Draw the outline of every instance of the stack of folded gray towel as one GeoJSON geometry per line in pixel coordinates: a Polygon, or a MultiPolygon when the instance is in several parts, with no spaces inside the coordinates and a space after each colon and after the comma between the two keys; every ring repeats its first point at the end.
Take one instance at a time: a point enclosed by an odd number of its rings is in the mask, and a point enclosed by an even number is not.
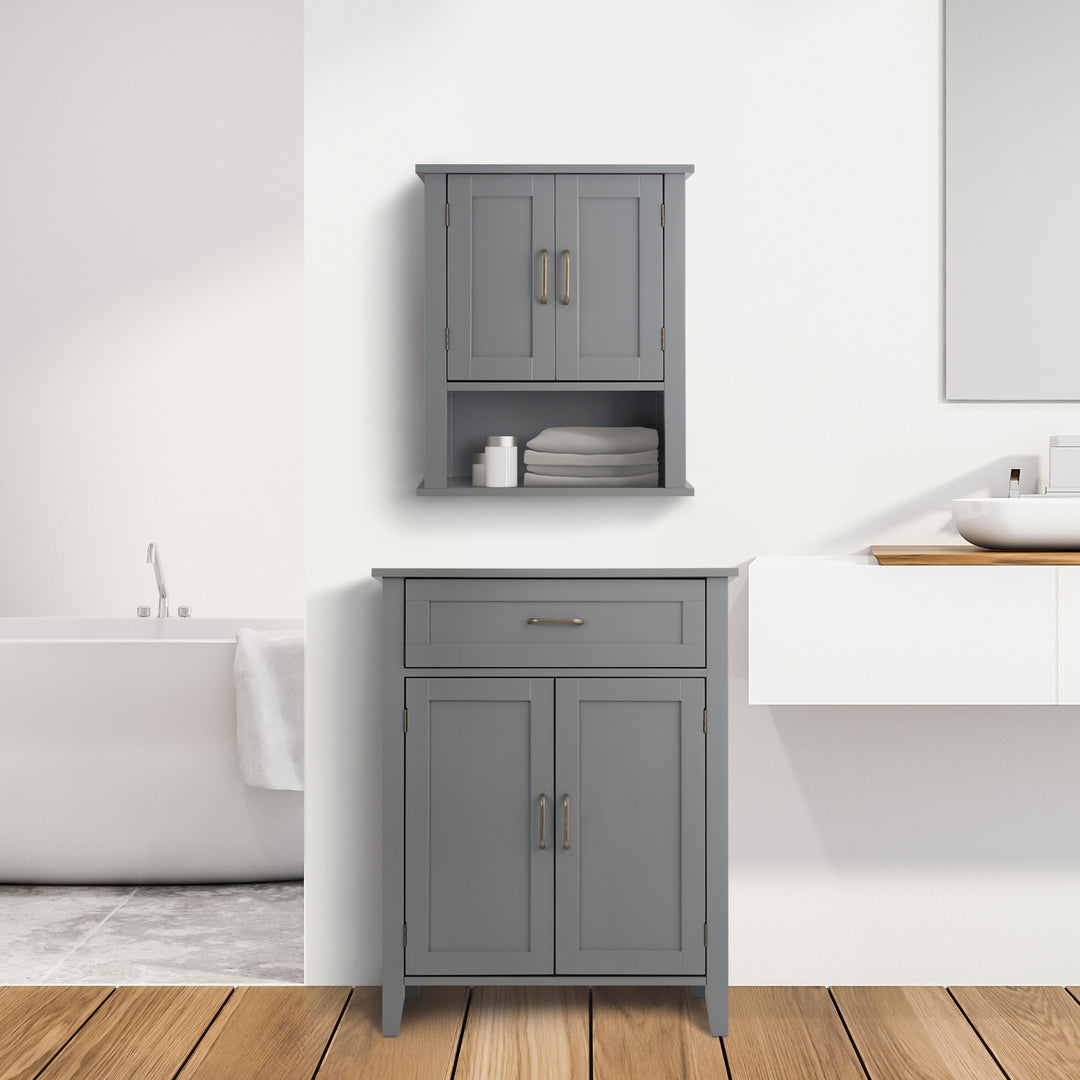
{"type": "Polygon", "coordinates": [[[654,429],[639,427],[551,427],[528,441],[524,456],[524,485],[562,487],[658,487],[658,432],[654,429]]]}

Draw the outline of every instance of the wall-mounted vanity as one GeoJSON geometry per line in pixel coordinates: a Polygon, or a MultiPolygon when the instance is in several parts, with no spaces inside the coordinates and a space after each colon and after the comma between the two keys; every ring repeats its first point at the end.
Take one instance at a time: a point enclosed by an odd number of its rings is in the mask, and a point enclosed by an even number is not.
{"type": "MultiPolygon", "coordinates": [[[[1059,552],[1057,565],[879,565],[874,556],[757,558],[749,569],[749,701],[753,704],[1080,704],[1080,552],[1059,552]]],[[[1018,558],[1023,553],[982,553],[1018,558]]]]}

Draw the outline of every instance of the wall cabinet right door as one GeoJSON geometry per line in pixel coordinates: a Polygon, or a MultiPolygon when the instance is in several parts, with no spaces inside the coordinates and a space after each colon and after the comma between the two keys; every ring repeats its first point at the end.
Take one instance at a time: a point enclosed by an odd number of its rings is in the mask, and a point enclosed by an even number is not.
{"type": "Polygon", "coordinates": [[[661,220],[662,178],[658,175],[589,175],[556,176],[556,242],[558,285],[556,309],[556,373],[559,380],[662,380],[664,376],[662,337],[664,321],[664,264],[661,220]]]}
{"type": "Polygon", "coordinates": [[[451,381],[659,381],[664,379],[664,249],[662,223],[663,179],[660,174],[453,174],[448,177],[447,278],[447,378],[451,381]]]}

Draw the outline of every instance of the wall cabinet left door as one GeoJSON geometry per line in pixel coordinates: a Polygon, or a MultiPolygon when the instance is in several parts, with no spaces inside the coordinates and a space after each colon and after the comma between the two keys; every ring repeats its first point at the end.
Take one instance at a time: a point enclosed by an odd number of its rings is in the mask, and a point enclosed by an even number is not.
{"type": "Polygon", "coordinates": [[[447,379],[452,380],[529,381],[555,379],[555,179],[554,175],[506,174],[484,175],[454,174],[447,179],[448,215],[455,225],[447,230],[447,379]]]}

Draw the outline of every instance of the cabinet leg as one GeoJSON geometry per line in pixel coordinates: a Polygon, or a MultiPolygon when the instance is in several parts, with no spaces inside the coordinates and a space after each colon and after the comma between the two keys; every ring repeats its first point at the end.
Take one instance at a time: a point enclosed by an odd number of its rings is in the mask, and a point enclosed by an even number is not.
{"type": "Polygon", "coordinates": [[[405,989],[403,985],[390,985],[384,984],[382,990],[383,1028],[383,1035],[388,1037],[397,1036],[399,1032],[405,995],[405,989]]]}
{"type": "Polygon", "coordinates": [[[729,1021],[728,1000],[728,989],[726,985],[714,989],[707,985],[705,989],[706,1004],[709,1018],[710,1032],[713,1036],[726,1036],[728,1032],[729,1021]]]}
{"type": "Polygon", "coordinates": [[[416,985],[407,985],[405,988],[405,998],[418,998],[420,991],[420,987],[416,985]]]}
{"type": "Polygon", "coordinates": [[[706,986],[694,986],[691,988],[692,992],[692,997],[698,999],[706,997],[706,986]]]}

